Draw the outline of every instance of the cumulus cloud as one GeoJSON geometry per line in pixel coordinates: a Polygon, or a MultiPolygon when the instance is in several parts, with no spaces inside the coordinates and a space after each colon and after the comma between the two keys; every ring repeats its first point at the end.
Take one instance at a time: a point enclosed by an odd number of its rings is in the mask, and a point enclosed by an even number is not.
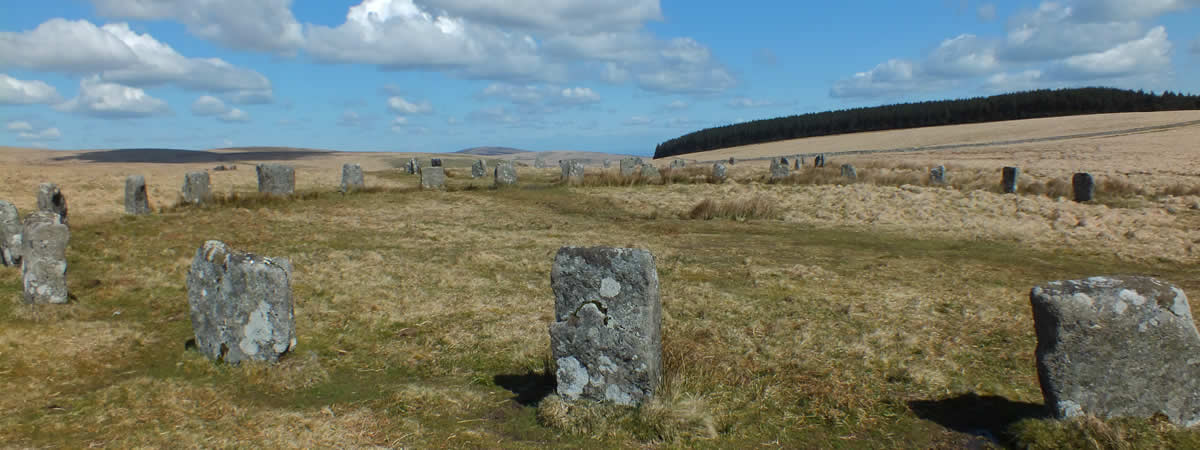
{"type": "Polygon", "coordinates": [[[1170,66],[1170,52],[1172,47],[1164,27],[1159,26],[1150,30],[1143,38],[1122,44],[1105,51],[1073,56],[1062,61],[1054,72],[1058,78],[1088,80],[1092,79],[1121,77],[1160,70],[1170,66]]]}
{"type": "Polygon", "coordinates": [[[106,17],[146,20],[160,20],[167,19],[182,22],[191,34],[213,41],[234,49],[287,53],[301,46],[303,42],[302,28],[291,12],[291,0],[91,0],[99,14],[106,17]]]}
{"type": "Polygon", "coordinates": [[[350,127],[366,127],[370,125],[370,117],[359,113],[353,110],[345,110],[339,117],[337,124],[341,126],[350,127]]]}
{"type": "Polygon", "coordinates": [[[736,78],[721,65],[716,63],[707,47],[690,38],[674,38],[658,51],[659,58],[653,62],[636,77],[637,84],[645,90],[672,93],[719,93],[737,85],[736,78]]]}
{"type": "Polygon", "coordinates": [[[841,98],[868,97],[877,97],[909,92],[938,89],[938,85],[932,77],[924,76],[918,65],[909,60],[893,59],[878,65],[869,71],[857,73],[849,78],[836,81],[830,91],[831,96],[841,98]]]}
{"type": "Polygon", "coordinates": [[[81,80],[79,96],[54,107],[60,111],[76,113],[101,118],[133,118],[167,114],[170,110],[166,102],[151,96],[141,89],[104,81],[95,75],[81,80]]]}
{"type": "Polygon", "coordinates": [[[929,55],[925,63],[925,70],[941,76],[979,75],[995,71],[1000,65],[996,55],[996,48],[994,44],[977,36],[969,34],[964,34],[954,38],[945,40],[929,55]]]}
{"type": "Polygon", "coordinates": [[[199,116],[213,116],[221,114],[229,110],[223,101],[215,97],[205,95],[200,97],[192,104],[191,109],[192,113],[199,116]]]}
{"type": "Polygon", "coordinates": [[[1044,79],[1043,74],[1041,70],[1032,69],[1014,73],[999,73],[989,76],[984,83],[984,88],[994,92],[1006,92],[1032,90],[1042,86],[1044,79]]]}
{"type": "Polygon", "coordinates": [[[472,0],[415,0],[417,4],[429,10],[446,11],[477,22],[505,26],[543,30],[560,30],[585,31],[639,28],[644,22],[663,20],[659,0],[558,0],[554,1],[534,0],[514,0],[503,2],[472,0]]]}
{"type": "Polygon", "coordinates": [[[59,102],[61,97],[55,88],[44,82],[36,80],[22,80],[11,77],[6,74],[0,73],[0,105],[41,104],[50,104],[59,102]]]}
{"type": "Polygon", "coordinates": [[[218,119],[225,122],[235,123],[236,122],[248,122],[250,119],[249,114],[242,110],[237,108],[232,108],[224,113],[219,115],[218,119]]]}
{"type": "Polygon", "coordinates": [[[51,127],[53,128],[47,128],[36,132],[30,131],[23,131],[18,133],[19,138],[27,140],[42,141],[55,140],[60,139],[62,135],[59,129],[51,127]]]}
{"type": "Polygon", "coordinates": [[[401,97],[397,96],[393,96],[388,99],[388,107],[391,112],[398,114],[410,115],[419,114],[431,114],[434,110],[429,101],[423,101],[416,103],[412,103],[401,97]]]}
{"type": "Polygon", "coordinates": [[[548,113],[556,111],[561,107],[579,106],[597,103],[601,101],[600,95],[588,87],[560,87],[548,85],[517,85],[506,83],[492,83],[479,94],[483,97],[500,98],[520,106],[521,111],[527,113],[548,113]]]}
{"type": "Polygon", "coordinates": [[[1096,22],[1150,19],[1168,13],[1180,11],[1200,6],[1200,1],[1194,0],[1140,0],[1136,1],[1122,0],[1089,0],[1085,1],[1076,1],[1071,4],[1074,11],[1074,16],[1081,21],[1096,22]]]}
{"type": "Polygon", "coordinates": [[[6,128],[8,131],[19,132],[27,132],[33,130],[33,126],[29,122],[25,121],[18,121],[14,120],[6,123],[6,128]]]}

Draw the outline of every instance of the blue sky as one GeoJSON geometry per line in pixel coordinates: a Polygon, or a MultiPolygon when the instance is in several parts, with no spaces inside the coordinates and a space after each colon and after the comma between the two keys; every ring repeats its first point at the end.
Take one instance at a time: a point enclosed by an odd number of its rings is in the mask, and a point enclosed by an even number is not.
{"type": "Polygon", "coordinates": [[[476,146],[508,146],[534,150],[580,150],[649,155],[658,142],[704,127],[777,116],[897,102],[985,95],[1017,90],[1095,85],[1200,93],[1200,0],[1087,0],[988,2],[962,0],[818,2],[752,1],[736,5],[716,1],[602,0],[44,0],[5,3],[0,29],[0,145],[67,149],[153,147],[204,149],[228,146],[283,146],[353,150],[445,152],[476,146]]]}

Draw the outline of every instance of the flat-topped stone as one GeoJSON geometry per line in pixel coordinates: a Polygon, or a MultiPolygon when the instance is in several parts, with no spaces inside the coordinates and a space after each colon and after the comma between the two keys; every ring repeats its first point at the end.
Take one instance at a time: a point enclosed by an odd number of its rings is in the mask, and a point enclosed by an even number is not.
{"type": "Polygon", "coordinates": [[[445,174],[444,167],[436,166],[430,167],[422,168],[420,173],[421,179],[421,187],[424,189],[443,189],[445,186],[445,174]]]}
{"type": "Polygon", "coordinates": [[[293,167],[280,164],[267,164],[265,163],[256,165],[256,171],[258,179],[258,192],[270,195],[284,196],[293,195],[295,188],[295,172],[293,167]]]}
{"type": "Polygon", "coordinates": [[[727,177],[727,169],[725,164],[718,162],[714,164],[712,170],[712,175],[713,179],[719,182],[724,181],[727,177]]]}
{"type": "Polygon", "coordinates": [[[515,185],[517,182],[517,173],[513,162],[508,160],[498,161],[494,169],[494,185],[501,186],[515,185]]]}
{"type": "Polygon", "coordinates": [[[929,178],[930,184],[937,185],[942,185],[946,184],[946,169],[944,165],[940,165],[930,169],[929,178]]]}
{"type": "Polygon", "coordinates": [[[1072,180],[1074,199],[1077,202],[1088,202],[1093,200],[1095,193],[1095,184],[1093,176],[1089,173],[1074,173],[1072,180]]]}
{"type": "Polygon", "coordinates": [[[856,169],[853,165],[849,164],[843,164],[841,167],[841,173],[842,177],[847,178],[853,180],[857,179],[857,173],[856,169]]]}
{"type": "Polygon", "coordinates": [[[571,160],[564,160],[560,161],[560,167],[562,172],[561,177],[562,180],[569,183],[574,183],[582,181],[584,176],[584,167],[582,162],[578,160],[573,159],[571,160]]]}
{"type": "Polygon", "coordinates": [[[365,189],[365,183],[363,171],[359,164],[347,163],[342,165],[342,178],[340,188],[340,192],[350,192],[365,189]]]}
{"type": "Polygon", "coordinates": [[[181,194],[184,202],[192,204],[201,204],[210,202],[212,198],[210,183],[210,177],[207,172],[200,171],[196,172],[188,172],[185,176],[185,180],[181,190],[181,194]]]}

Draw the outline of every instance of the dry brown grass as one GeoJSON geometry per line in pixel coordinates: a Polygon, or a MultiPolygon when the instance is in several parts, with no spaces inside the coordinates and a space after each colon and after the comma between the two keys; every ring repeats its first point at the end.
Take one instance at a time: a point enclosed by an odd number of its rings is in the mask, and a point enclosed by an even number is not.
{"type": "Polygon", "coordinates": [[[769,219],[778,219],[781,215],[781,211],[771,199],[761,196],[719,200],[705,199],[694,206],[685,216],[690,219],[701,220],[708,220],[719,218],[735,220],[739,221],[769,219]]]}

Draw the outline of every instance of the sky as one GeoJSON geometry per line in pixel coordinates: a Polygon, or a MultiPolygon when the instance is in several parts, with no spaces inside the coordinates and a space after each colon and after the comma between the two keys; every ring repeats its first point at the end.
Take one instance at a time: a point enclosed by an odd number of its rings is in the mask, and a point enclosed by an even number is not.
{"type": "Polygon", "coordinates": [[[505,146],[533,150],[573,150],[650,155],[657,143],[703,128],[772,117],[891,103],[980,96],[1028,89],[1100,86],[1200,94],[1200,0],[923,1],[863,0],[840,2],[663,0],[47,0],[9,1],[0,14],[0,145],[62,149],[149,148],[208,149],[235,146],[280,146],[357,151],[448,152],[476,146],[505,146]]]}

